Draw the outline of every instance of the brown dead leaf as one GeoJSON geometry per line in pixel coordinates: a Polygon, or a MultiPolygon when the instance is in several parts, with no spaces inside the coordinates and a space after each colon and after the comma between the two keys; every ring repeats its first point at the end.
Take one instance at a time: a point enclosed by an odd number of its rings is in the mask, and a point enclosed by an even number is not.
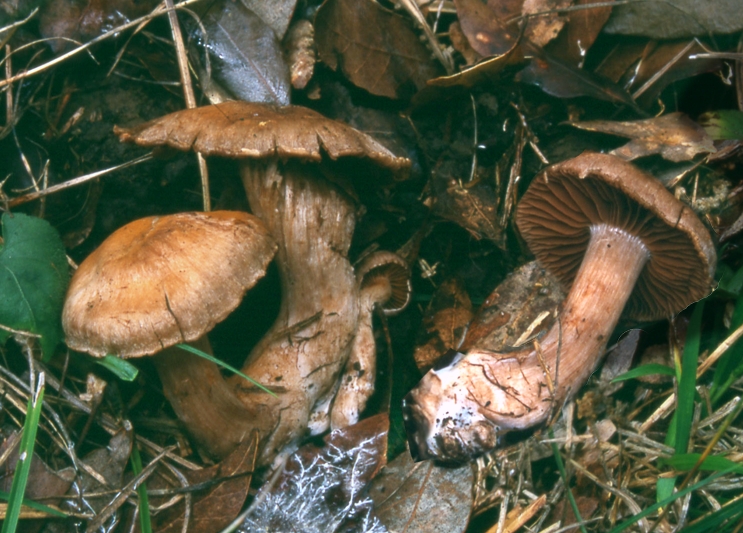
{"type": "Polygon", "coordinates": [[[50,38],[49,45],[56,52],[73,47],[73,41],[86,41],[96,37],[103,33],[132,19],[146,14],[158,3],[154,0],[52,0],[46,4],[41,12],[39,27],[42,36],[50,38]]]}
{"type": "Polygon", "coordinates": [[[450,278],[443,282],[434,294],[427,308],[423,320],[422,327],[414,354],[415,361],[422,373],[427,372],[439,358],[449,350],[457,349],[462,339],[467,326],[473,317],[472,304],[460,278],[450,278]]]}
{"type": "Polygon", "coordinates": [[[272,531],[296,531],[299,523],[303,533],[332,533],[336,531],[379,531],[373,528],[357,529],[355,525],[372,523],[371,502],[365,495],[367,485],[386,462],[387,442],[389,419],[385,413],[365,419],[355,425],[334,431],[325,438],[325,446],[321,448],[311,444],[305,445],[290,457],[278,477],[265,485],[256,497],[257,504],[246,518],[240,530],[245,533],[272,531]]]}
{"type": "MultiPolygon", "coordinates": [[[[214,533],[222,530],[235,518],[242,508],[248,493],[257,454],[257,438],[247,438],[227,457],[217,465],[199,470],[183,472],[190,485],[207,484],[206,488],[193,493],[192,507],[188,530],[191,533],[214,533]],[[212,486],[212,481],[219,482],[212,486]]],[[[153,517],[153,531],[160,533],[180,533],[183,527],[184,507],[182,503],[171,507],[153,517]]]]}
{"type": "Polygon", "coordinates": [[[439,75],[440,68],[432,59],[429,51],[419,39],[408,20],[370,0],[328,0],[318,10],[315,21],[317,49],[321,60],[334,70],[341,69],[351,82],[373,94],[393,98],[408,98],[425,86],[426,81],[439,75]]]}
{"type": "Polygon", "coordinates": [[[696,41],[683,40],[683,41],[658,42],[654,41],[635,43],[631,42],[623,43],[612,50],[602,62],[596,72],[629,89],[642,104],[654,101],[670,83],[706,72],[720,70],[720,59],[689,58],[693,55],[704,51],[704,47],[696,41]]]}
{"type": "Polygon", "coordinates": [[[479,85],[483,85],[497,78],[499,74],[505,67],[518,63],[523,60],[523,55],[520,47],[518,41],[514,41],[513,47],[500,56],[495,56],[481,61],[457,73],[447,76],[443,76],[432,79],[427,83],[431,86],[442,87],[462,86],[468,88],[479,85]]]}
{"type": "Polygon", "coordinates": [[[540,332],[549,328],[554,318],[554,312],[564,299],[565,294],[558,281],[534,261],[524,265],[509,275],[487,298],[471,323],[461,350],[465,352],[472,349],[483,349],[498,351],[525,344],[540,332]]]}
{"type": "Polygon", "coordinates": [[[374,513],[389,531],[404,531],[408,533],[426,533],[434,531],[438,533],[460,533],[466,530],[473,503],[473,492],[474,474],[470,464],[456,468],[439,466],[431,461],[415,463],[407,450],[382,470],[372,483],[369,494],[374,502],[374,513]]]}
{"type": "Polygon", "coordinates": [[[511,50],[518,40],[518,30],[514,28],[506,28],[494,10],[479,0],[454,0],[462,32],[467,38],[472,48],[484,57],[501,56],[511,50]]]}
{"type": "Polygon", "coordinates": [[[432,180],[434,195],[430,204],[434,213],[461,226],[478,239],[485,237],[499,244],[502,242],[502,229],[495,220],[497,200],[493,188],[487,185],[479,183],[466,187],[457,180],[440,176],[435,176],[432,180]]]}
{"type": "Polygon", "coordinates": [[[627,144],[610,152],[627,160],[631,160],[653,154],[659,154],[664,158],[673,162],[678,162],[690,160],[700,153],[712,153],[716,151],[712,140],[702,128],[684,114],[679,112],[676,112],[647,120],[620,122],[597,120],[599,121],[570,122],[570,124],[580,129],[616,135],[633,139],[627,144]]]}
{"type": "Polygon", "coordinates": [[[461,54],[465,60],[465,64],[469,66],[477,62],[482,56],[475,51],[470,44],[465,34],[464,34],[458,21],[453,21],[449,27],[449,37],[454,48],[457,51],[461,54]]]}
{"type": "Polygon", "coordinates": [[[543,47],[548,43],[557,37],[567,21],[567,17],[560,14],[560,10],[570,6],[573,0],[524,0],[522,10],[522,15],[537,15],[530,17],[525,32],[524,36],[535,45],[539,47],[543,47]]]}
{"type": "MultiPolygon", "coordinates": [[[[60,502],[59,497],[65,495],[70,487],[75,477],[74,472],[68,469],[56,472],[49,468],[45,462],[36,454],[34,454],[31,463],[25,494],[26,498],[41,503],[50,503],[57,506],[60,502]]],[[[12,482],[18,460],[18,446],[20,442],[20,432],[13,432],[9,437],[5,439],[0,447],[0,455],[4,455],[8,452],[8,448],[14,448],[5,461],[0,472],[0,490],[10,493],[12,482]]]]}
{"type": "Polygon", "coordinates": [[[581,65],[586,54],[595,41],[612,12],[612,7],[608,5],[595,5],[594,0],[578,0],[575,6],[592,6],[588,8],[569,12],[567,25],[556,40],[552,42],[549,48],[550,53],[567,63],[575,65],[581,65]]]}

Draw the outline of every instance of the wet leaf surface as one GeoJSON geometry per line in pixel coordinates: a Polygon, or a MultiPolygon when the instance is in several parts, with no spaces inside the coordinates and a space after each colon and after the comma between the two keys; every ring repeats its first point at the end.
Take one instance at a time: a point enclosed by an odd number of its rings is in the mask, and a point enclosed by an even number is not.
{"type": "Polygon", "coordinates": [[[330,0],[324,3],[316,15],[315,24],[318,53],[323,62],[334,70],[340,69],[351,82],[375,95],[397,98],[408,98],[425,86],[426,81],[438,75],[440,70],[431,57],[431,53],[421,42],[408,20],[384,8],[371,0],[330,0]]]}
{"type": "Polygon", "coordinates": [[[406,451],[383,469],[371,484],[370,496],[374,502],[374,513],[389,531],[405,531],[409,533],[423,533],[434,531],[445,533],[454,533],[466,531],[472,505],[472,487],[474,479],[471,464],[454,468],[438,466],[431,461],[415,463],[406,451]]]}
{"type": "Polygon", "coordinates": [[[268,2],[257,0],[239,0],[242,4],[262,19],[274,32],[278,39],[282,39],[286,32],[295,9],[297,3],[296,0],[275,0],[268,2]]]}
{"type": "Polygon", "coordinates": [[[289,104],[289,75],[288,68],[284,61],[280,44],[273,30],[258,16],[240,2],[225,0],[211,5],[207,12],[201,17],[201,23],[206,31],[206,37],[197,30],[195,36],[203,45],[210,55],[213,77],[237,98],[246,101],[272,103],[282,105],[289,104]]]}
{"type": "Polygon", "coordinates": [[[574,126],[586,130],[612,134],[633,139],[631,142],[610,152],[625,159],[630,160],[653,154],[659,154],[667,160],[675,162],[688,161],[700,154],[717,152],[710,137],[703,128],[681,113],[671,113],[660,117],[645,120],[624,122],[602,121],[570,122],[574,126]]]}

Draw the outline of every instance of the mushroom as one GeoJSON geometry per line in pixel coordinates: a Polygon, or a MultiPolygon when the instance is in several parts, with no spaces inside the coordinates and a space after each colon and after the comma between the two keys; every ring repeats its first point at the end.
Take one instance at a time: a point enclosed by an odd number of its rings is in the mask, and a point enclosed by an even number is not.
{"type": "MultiPolygon", "coordinates": [[[[348,255],[355,224],[357,206],[348,180],[381,182],[386,175],[401,176],[410,164],[409,160],[395,156],[369,136],[308,109],[296,106],[278,107],[259,103],[227,102],[222,104],[180,111],[132,129],[117,129],[121,139],[149,147],[162,146],[239,159],[241,175],[252,212],[264,222],[278,245],[277,260],[282,290],[281,308],[274,324],[248,357],[242,371],[279,394],[279,424],[265,435],[267,443],[258,462],[266,465],[282,447],[304,435],[314,411],[316,420],[327,421],[329,417],[322,415],[332,404],[337,382],[352,351],[359,324],[359,290],[348,255]]],[[[240,380],[231,379],[238,395],[246,404],[261,402],[266,393],[240,380]]],[[[325,431],[327,422],[312,425],[313,433],[325,431]]],[[[335,417],[348,423],[347,417],[335,417]]]]}
{"type": "Polygon", "coordinates": [[[279,413],[271,403],[246,407],[223,378],[216,364],[173,346],[179,343],[190,343],[208,353],[210,349],[205,335],[237,306],[245,293],[264,273],[277,248],[260,220],[244,212],[216,211],[208,213],[187,213],[136,220],[114,232],[82,262],[71,280],[63,311],[63,324],[68,347],[100,357],[110,354],[125,358],[153,355],[163,385],[163,389],[175,412],[202,450],[211,457],[223,457],[258,425],[274,426],[279,413]]]}
{"type": "Polygon", "coordinates": [[[404,410],[412,448],[421,457],[453,462],[470,459],[495,447],[502,431],[527,429],[544,422],[577,392],[595,369],[623,310],[628,317],[643,321],[658,320],[678,312],[710,293],[717,255],[708,231],[690,208],[680,202],[654,178],[615,156],[587,153],[548,168],[535,178],[518,206],[516,218],[519,231],[540,263],[570,288],[557,321],[545,335],[530,346],[506,353],[497,353],[484,346],[471,346],[466,354],[458,354],[448,366],[430,371],[406,398],[404,410]]]}
{"type": "MultiPolygon", "coordinates": [[[[331,421],[331,427],[344,427],[356,423],[368,400],[374,391],[376,372],[376,349],[373,330],[373,312],[376,307],[386,316],[393,316],[403,311],[411,299],[412,291],[409,266],[401,257],[389,251],[378,251],[366,256],[356,268],[356,276],[359,286],[359,320],[352,350],[337,392],[333,401],[331,421]]],[[[319,424],[318,416],[323,413],[315,413],[312,423],[319,424]]]]}

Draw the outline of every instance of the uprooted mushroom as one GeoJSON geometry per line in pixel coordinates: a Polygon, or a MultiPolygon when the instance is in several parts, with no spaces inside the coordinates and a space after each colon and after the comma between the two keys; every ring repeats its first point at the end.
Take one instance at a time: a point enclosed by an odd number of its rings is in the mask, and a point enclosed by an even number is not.
{"type": "Polygon", "coordinates": [[[206,334],[238,305],[246,291],[263,275],[276,250],[276,245],[261,222],[254,216],[242,212],[217,211],[208,213],[188,213],[140,219],[130,223],[113,233],[81,263],[70,283],[63,312],[63,323],[68,347],[100,357],[111,354],[126,358],[152,355],[163,385],[163,389],[176,414],[205,454],[217,457],[225,456],[254,429],[271,428],[276,424],[278,413],[270,403],[248,409],[238,400],[215,363],[176,347],[176,343],[189,343],[205,352],[211,352],[206,334]]]}
{"type": "Polygon", "coordinates": [[[539,262],[571,289],[551,330],[528,347],[500,354],[476,343],[445,366],[430,371],[406,398],[404,409],[412,451],[420,457],[453,462],[468,460],[495,447],[502,431],[531,428],[544,422],[581,388],[597,365],[624,309],[626,316],[643,321],[667,318],[710,293],[717,256],[708,231],[689,207],[681,203],[654,178],[615,156],[586,153],[547,169],[534,179],[518,206],[516,217],[517,227],[539,262]]]}
{"type": "MultiPolygon", "coordinates": [[[[238,159],[250,208],[265,224],[278,245],[277,260],[282,290],[281,308],[275,323],[248,356],[242,371],[275,392],[279,398],[277,424],[262,434],[265,446],[259,462],[266,463],[287,443],[303,435],[310,423],[313,432],[324,431],[332,421],[345,424],[356,421],[346,413],[358,412],[371,392],[362,386],[353,397],[356,407],[339,402],[346,414],[333,414],[334,399],[341,374],[358,375],[362,363],[375,357],[355,355],[349,368],[349,356],[362,348],[355,345],[367,336],[359,335],[360,291],[348,254],[355,224],[357,206],[350,181],[384,182],[385,177],[402,177],[410,162],[394,155],[367,135],[308,109],[295,106],[280,107],[244,102],[228,102],[217,105],[180,111],[135,128],[117,130],[122,140],[145,146],[163,146],[238,159]]],[[[236,394],[246,406],[265,404],[269,395],[241,379],[230,378],[236,394]]]]}

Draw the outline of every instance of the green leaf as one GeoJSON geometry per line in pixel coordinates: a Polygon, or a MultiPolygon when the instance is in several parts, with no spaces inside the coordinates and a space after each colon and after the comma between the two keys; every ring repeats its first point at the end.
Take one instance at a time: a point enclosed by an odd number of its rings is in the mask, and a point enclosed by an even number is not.
{"type": "Polygon", "coordinates": [[[113,355],[109,354],[101,359],[95,359],[96,363],[104,367],[116,375],[120,380],[131,382],[135,380],[138,374],[138,368],[125,360],[113,355]]]}
{"type": "Polygon", "coordinates": [[[743,112],[735,110],[720,110],[712,112],[705,113],[699,116],[699,123],[705,130],[710,137],[714,140],[743,139],[743,112]]]}
{"type": "Polygon", "coordinates": [[[645,376],[658,374],[671,376],[675,376],[675,370],[669,366],[653,363],[640,366],[622,374],[613,379],[612,383],[618,382],[645,376]]]}
{"type": "MultiPolygon", "coordinates": [[[[2,217],[2,232],[4,241],[0,246],[0,325],[39,335],[41,348],[44,359],[48,359],[62,338],[61,313],[69,277],[69,271],[64,246],[56,230],[45,220],[19,213],[12,215],[5,212],[2,217]]],[[[4,343],[11,333],[0,329],[0,343],[4,343]]]]}
{"type": "Polygon", "coordinates": [[[704,307],[704,301],[700,301],[695,306],[688,329],[682,356],[682,371],[677,392],[677,406],[676,410],[677,420],[675,447],[676,453],[683,454],[687,452],[690,437],[696,391],[696,376],[698,357],[700,349],[701,329],[704,307]]]}

